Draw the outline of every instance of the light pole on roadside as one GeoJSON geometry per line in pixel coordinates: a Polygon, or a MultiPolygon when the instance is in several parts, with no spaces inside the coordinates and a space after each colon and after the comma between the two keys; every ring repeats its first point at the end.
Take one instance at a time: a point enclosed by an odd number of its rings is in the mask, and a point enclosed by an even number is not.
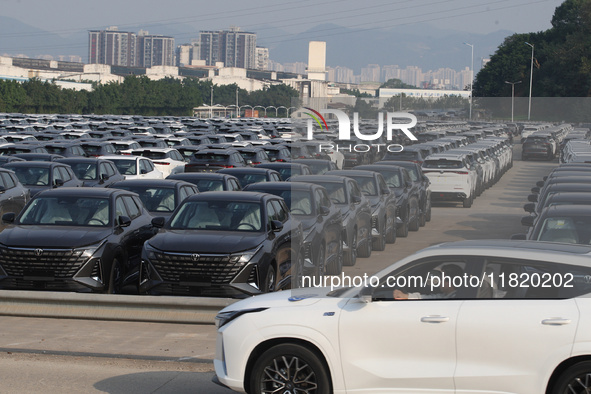
{"type": "Polygon", "coordinates": [[[212,118],[213,102],[213,82],[211,86],[210,104],[210,113],[209,117],[212,118]]]}
{"type": "Polygon", "coordinates": [[[533,70],[534,50],[534,45],[527,42],[524,43],[532,48],[531,58],[530,77],[529,99],[528,116],[528,120],[530,120],[531,116],[531,108],[532,96],[533,76],[533,70]]]}
{"type": "Polygon", "coordinates": [[[473,65],[474,61],[474,46],[475,45],[464,42],[464,44],[471,47],[471,65],[470,92],[470,100],[469,115],[469,119],[472,120],[472,103],[474,75],[473,65]]]}
{"type": "Polygon", "coordinates": [[[511,122],[513,122],[514,118],[514,85],[517,84],[521,83],[522,81],[513,82],[505,81],[506,84],[510,84],[512,87],[512,95],[511,114],[511,122]]]}

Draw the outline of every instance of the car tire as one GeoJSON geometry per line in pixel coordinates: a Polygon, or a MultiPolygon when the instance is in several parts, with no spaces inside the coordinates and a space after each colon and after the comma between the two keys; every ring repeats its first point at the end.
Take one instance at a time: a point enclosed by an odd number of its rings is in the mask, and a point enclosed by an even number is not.
{"type": "Polygon", "coordinates": [[[409,230],[412,231],[418,231],[420,226],[419,219],[419,218],[416,214],[411,221],[409,223],[409,230]]]}
{"type": "Polygon", "coordinates": [[[325,248],[326,248],[324,244],[321,244],[320,246],[317,254],[315,263],[316,267],[316,275],[319,279],[320,278],[324,277],[326,274],[326,255],[325,248]]]}
{"type": "Polygon", "coordinates": [[[472,196],[470,196],[470,197],[463,200],[463,207],[466,208],[470,208],[472,206],[473,200],[472,196]]]}
{"type": "Polygon", "coordinates": [[[430,201],[428,204],[428,209],[426,210],[425,217],[426,222],[430,222],[432,217],[432,209],[430,201]]]}
{"type": "Polygon", "coordinates": [[[368,258],[371,256],[372,250],[372,243],[371,228],[369,228],[368,231],[368,236],[366,239],[366,241],[361,249],[357,252],[358,257],[364,258],[368,258]]]}
{"type": "Polygon", "coordinates": [[[267,272],[265,276],[265,280],[263,284],[263,292],[266,293],[272,292],[276,291],[277,278],[276,277],[276,271],[273,265],[271,264],[270,264],[267,270],[267,272]]]}
{"type": "Polygon", "coordinates": [[[352,232],[351,239],[349,245],[350,250],[349,251],[348,256],[344,263],[344,265],[349,266],[354,266],[356,262],[357,258],[357,230],[355,227],[352,232]]]}
{"type": "Polygon", "coordinates": [[[424,227],[426,224],[426,213],[420,213],[419,218],[419,225],[420,227],[424,227]]]}
{"type": "Polygon", "coordinates": [[[407,214],[403,224],[401,227],[396,229],[395,234],[394,241],[390,242],[388,237],[386,241],[389,243],[394,243],[396,239],[396,236],[400,237],[404,237],[403,238],[408,236],[409,226],[408,219],[410,214],[408,211],[407,214]]]}
{"type": "Polygon", "coordinates": [[[578,393],[583,393],[591,391],[591,361],[585,361],[576,364],[566,369],[559,377],[549,393],[555,394],[578,393]]]}
{"type": "Polygon", "coordinates": [[[378,251],[384,251],[386,247],[386,228],[385,224],[381,226],[378,237],[374,239],[372,238],[373,246],[372,244],[372,249],[378,251]]]}
{"type": "Polygon", "coordinates": [[[271,392],[290,393],[298,392],[302,393],[312,391],[317,394],[329,394],[332,390],[326,364],[313,352],[305,347],[295,344],[281,344],[272,347],[264,352],[257,358],[249,375],[249,394],[259,394],[271,392]]]}
{"type": "Polygon", "coordinates": [[[114,258],[113,262],[112,262],[107,291],[108,294],[122,294],[123,280],[122,267],[120,262],[118,258],[114,258]]]}
{"type": "Polygon", "coordinates": [[[330,265],[328,265],[326,271],[327,275],[340,275],[342,272],[343,264],[342,241],[339,239],[338,241],[339,249],[336,254],[336,258],[332,261],[330,265]]]}

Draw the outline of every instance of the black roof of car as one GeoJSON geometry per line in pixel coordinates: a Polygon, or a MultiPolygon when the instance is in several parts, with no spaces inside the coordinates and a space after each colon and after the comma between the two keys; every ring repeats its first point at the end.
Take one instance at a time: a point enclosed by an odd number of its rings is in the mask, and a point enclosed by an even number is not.
{"type": "Polygon", "coordinates": [[[129,179],[115,182],[108,187],[115,188],[119,186],[123,186],[158,187],[172,187],[185,185],[195,187],[195,185],[182,180],[168,179],[129,179]]]}
{"type": "Polygon", "coordinates": [[[77,157],[61,158],[55,161],[62,163],[68,164],[71,163],[93,163],[106,162],[110,160],[94,157],[84,157],[80,156],[82,157],[77,157]]]}
{"type": "Polygon", "coordinates": [[[245,186],[243,191],[253,191],[276,190],[307,190],[321,186],[311,183],[299,182],[295,183],[285,182],[261,182],[257,183],[253,183],[245,186]]]}
{"type": "Polygon", "coordinates": [[[569,201],[577,201],[588,202],[588,205],[591,205],[591,199],[588,192],[585,191],[581,192],[561,192],[555,193],[549,196],[546,201],[546,205],[550,202],[569,201]]]}
{"type": "Polygon", "coordinates": [[[266,168],[256,167],[239,167],[237,168],[224,168],[218,171],[219,173],[234,174],[234,173],[239,174],[261,174],[276,173],[279,175],[276,170],[266,168]]]}
{"type": "Polygon", "coordinates": [[[13,167],[17,168],[26,167],[46,167],[50,168],[55,166],[58,165],[63,165],[68,166],[67,164],[61,163],[54,161],[22,161],[17,162],[11,162],[6,164],[5,167],[13,167]]]}
{"type": "Polygon", "coordinates": [[[47,153],[36,153],[33,152],[29,153],[22,153],[11,155],[15,157],[24,159],[29,158],[43,158],[58,159],[65,158],[62,156],[57,154],[47,153]]]}
{"type": "Polygon", "coordinates": [[[544,209],[540,215],[545,217],[552,216],[559,216],[563,215],[576,216],[591,216],[591,205],[552,205],[544,209]]]}
{"type": "Polygon", "coordinates": [[[221,192],[215,191],[201,193],[192,195],[186,198],[185,201],[198,201],[207,200],[226,201],[249,202],[260,202],[271,196],[266,193],[255,192],[233,191],[225,191],[221,192]]]}
{"type": "Polygon", "coordinates": [[[315,159],[295,159],[291,162],[309,165],[313,165],[324,164],[328,166],[330,166],[331,160],[315,159]]]}
{"type": "Polygon", "coordinates": [[[334,170],[326,172],[325,175],[335,175],[349,177],[362,177],[373,178],[374,176],[375,171],[359,170],[334,170]]]}
{"type": "Polygon", "coordinates": [[[60,139],[59,142],[46,142],[43,147],[52,147],[65,148],[73,146],[81,146],[81,142],[74,140],[75,141],[69,140],[64,141],[66,142],[62,142],[60,139]]]}
{"type": "MultiPolygon", "coordinates": [[[[265,168],[272,169],[295,168],[299,168],[310,167],[306,164],[297,162],[270,162],[268,163],[264,163],[258,164],[254,167],[257,168],[265,168]]],[[[320,161],[318,160],[313,160],[316,161],[320,161]]]]}
{"type": "Polygon", "coordinates": [[[229,174],[219,173],[195,172],[193,173],[181,173],[173,174],[169,175],[166,179],[175,179],[182,180],[186,179],[201,180],[221,180],[229,178],[236,178],[229,174]]]}
{"type": "Polygon", "coordinates": [[[352,170],[366,171],[383,172],[381,171],[390,172],[400,172],[401,167],[393,165],[375,164],[369,164],[365,165],[363,165],[355,166],[352,170]]]}
{"type": "Polygon", "coordinates": [[[289,179],[292,181],[302,182],[323,183],[329,182],[334,183],[341,183],[348,178],[344,176],[330,175],[297,175],[289,179]]]}
{"type": "Polygon", "coordinates": [[[211,154],[220,154],[229,155],[233,153],[239,153],[237,150],[233,149],[203,149],[196,152],[196,156],[198,154],[200,155],[204,153],[211,154]]]}
{"type": "Polygon", "coordinates": [[[44,196],[48,194],[60,196],[73,197],[83,197],[87,196],[96,197],[109,197],[116,193],[133,194],[135,195],[135,193],[122,190],[123,189],[105,188],[83,187],[62,187],[54,189],[47,189],[38,193],[35,197],[43,195],[44,196]]]}

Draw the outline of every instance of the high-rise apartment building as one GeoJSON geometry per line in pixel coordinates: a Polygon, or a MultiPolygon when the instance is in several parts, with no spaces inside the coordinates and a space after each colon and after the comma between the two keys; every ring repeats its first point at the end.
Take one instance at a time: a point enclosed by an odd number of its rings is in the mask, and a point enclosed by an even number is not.
{"type": "Polygon", "coordinates": [[[213,66],[218,62],[223,62],[225,67],[232,67],[256,69],[256,34],[254,33],[241,31],[238,27],[231,27],[230,31],[201,31],[199,36],[200,42],[200,58],[205,61],[207,65],[213,66]]]}
{"type": "Polygon", "coordinates": [[[175,46],[173,37],[158,35],[151,35],[146,31],[140,30],[137,36],[137,61],[136,65],[142,67],[148,68],[154,66],[175,66],[175,46]]]}
{"type": "Polygon", "coordinates": [[[97,30],[89,31],[89,63],[105,64],[131,67],[136,65],[136,33],[119,31],[114,25],[106,30],[97,30]]]}
{"type": "Polygon", "coordinates": [[[256,47],[256,69],[259,70],[268,70],[269,68],[269,49],[264,47],[256,47]]]}

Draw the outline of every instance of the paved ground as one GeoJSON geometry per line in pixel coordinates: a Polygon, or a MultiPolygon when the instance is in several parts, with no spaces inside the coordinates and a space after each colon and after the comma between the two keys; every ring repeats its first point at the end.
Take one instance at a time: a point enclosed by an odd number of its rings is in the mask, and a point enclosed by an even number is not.
{"type": "MultiPolygon", "coordinates": [[[[222,393],[227,391],[208,382],[213,375],[211,362],[215,349],[215,328],[211,325],[189,325],[173,324],[0,317],[0,369],[3,373],[3,392],[101,392],[118,393],[173,392],[222,393]]],[[[522,208],[531,187],[558,163],[520,161],[518,144],[513,168],[494,186],[477,199],[469,209],[447,203],[433,208],[433,220],[417,232],[411,232],[407,238],[400,238],[383,252],[374,252],[370,259],[359,259],[356,266],[345,268],[347,275],[372,274],[395,261],[429,245],[465,239],[506,238],[525,230],[520,224],[520,219],[525,213],[522,208]]]]}

